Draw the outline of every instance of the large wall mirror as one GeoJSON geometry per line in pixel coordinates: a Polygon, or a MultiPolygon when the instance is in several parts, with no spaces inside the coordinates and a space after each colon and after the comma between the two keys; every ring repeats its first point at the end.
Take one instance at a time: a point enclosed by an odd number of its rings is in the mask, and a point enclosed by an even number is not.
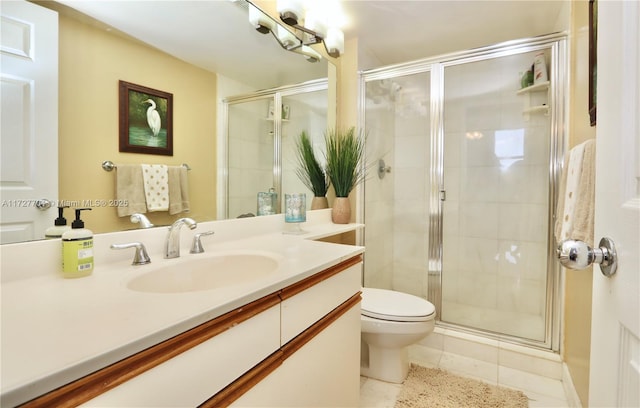
{"type": "MultiPolygon", "coordinates": [[[[190,212],[170,216],[165,212],[152,212],[146,214],[156,226],[169,225],[176,217],[189,216],[200,222],[220,218],[217,207],[220,199],[217,189],[219,178],[218,157],[221,153],[222,100],[231,96],[327,78],[329,70],[336,71],[324,57],[313,64],[301,55],[283,50],[271,35],[260,34],[249,22],[249,1],[121,1],[117,2],[64,0],[17,2],[57,12],[57,26],[53,35],[58,36],[58,52],[53,63],[57,66],[57,116],[57,154],[51,154],[45,159],[56,164],[58,191],[56,196],[32,196],[31,200],[46,198],[76,207],[93,207],[82,215],[87,227],[98,233],[139,228],[126,217],[118,217],[115,206],[116,173],[103,170],[101,163],[107,159],[117,164],[189,164],[190,212]],[[173,94],[173,156],[166,156],[120,152],[118,144],[118,84],[120,80],[173,94]]],[[[44,227],[53,225],[58,211],[52,209],[36,212],[44,227]]],[[[13,135],[3,127],[1,147],[11,146],[13,135]]],[[[32,234],[23,240],[44,238],[42,232],[32,229],[32,234]]],[[[36,117],[41,111],[56,110],[55,106],[37,106],[36,117]]],[[[35,210],[30,206],[14,209],[18,213],[35,210]]],[[[74,212],[66,210],[65,216],[70,224],[74,212]]],[[[335,99],[324,104],[335,111],[335,99]]],[[[3,239],[3,243],[21,241],[21,239],[3,239]]],[[[8,11],[3,5],[3,26],[8,11]]],[[[335,87],[335,79],[329,81],[329,87],[335,87]]],[[[3,42],[3,68],[6,55],[3,42]]],[[[3,98],[7,88],[3,79],[3,98]]],[[[335,90],[326,95],[335,96],[335,90]]],[[[335,112],[327,117],[335,118],[335,112]]]]}

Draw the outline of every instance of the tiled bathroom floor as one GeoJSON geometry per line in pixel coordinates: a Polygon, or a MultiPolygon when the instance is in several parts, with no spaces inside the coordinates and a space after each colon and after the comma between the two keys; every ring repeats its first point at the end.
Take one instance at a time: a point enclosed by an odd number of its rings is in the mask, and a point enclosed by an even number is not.
{"type": "MultiPolygon", "coordinates": [[[[410,358],[411,362],[427,367],[433,368],[437,367],[462,376],[473,378],[489,383],[523,391],[529,398],[529,408],[536,408],[544,407],[565,408],[569,406],[561,381],[552,379],[518,370],[455,354],[441,351],[420,345],[410,346],[410,358]]],[[[380,408],[393,407],[401,388],[401,384],[393,384],[361,377],[360,396],[360,408],[380,408]]]]}

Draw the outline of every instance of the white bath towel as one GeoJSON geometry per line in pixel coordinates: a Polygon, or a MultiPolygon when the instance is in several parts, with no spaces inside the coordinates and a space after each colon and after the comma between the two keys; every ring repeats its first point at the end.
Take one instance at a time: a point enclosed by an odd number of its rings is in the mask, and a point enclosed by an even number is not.
{"type": "Polygon", "coordinates": [[[559,193],[558,206],[556,212],[555,236],[558,243],[567,239],[581,240],[592,246],[593,244],[594,205],[595,193],[595,140],[591,139],[571,149],[565,162],[564,171],[562,175],[559,193]]]}
{"type": "Polygon", "coordinates": [[[142,169],[140,165],[131,165],[121,164],[117,166],[116,175],[116,197],[119,203],[126,203],[126,205],[119,205],[117,208],[117,213],[119,217],[128,216],[134,213],[145,213],[147,208],[143,185],[142,169]]]}
{"type": "Polygon", "coordinates": [[[147,208],[149,212],[160,211],[168,211],[169,207],[168,171],[166,165],[152,165],[142,164],[142,171],[147,208]]]}

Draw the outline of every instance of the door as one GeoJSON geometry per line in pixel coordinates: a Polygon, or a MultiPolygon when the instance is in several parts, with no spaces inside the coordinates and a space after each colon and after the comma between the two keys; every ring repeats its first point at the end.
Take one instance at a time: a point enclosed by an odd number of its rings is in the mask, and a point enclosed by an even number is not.
{"type": "Polygon", "coordinates": [[[554,118],[562,118],[562,103],[554,97],[556,89],[564,89],[560,57],[564,41],[555,41],[547,44],[524,44],[516,50],[501,48],[485,58],[474,56],[444,64],[443,125],[442,204],[442,251],[441,308],[438,312],[442,323],[490,332],[551,348],[553,344],[552,320],[555,268],[548,267],[550,208],[556,208],[549,187],[555,183],[549,171],[556,150],[555,141],[562,139],[562,131],[555,126],[554,118]],[[526,71],[541,54],[549,63],[549,79],[524,87],[513,79],[517,73],[526,71]]]}
{"type": "Polygon", "coordinates": [[[44,230],[53,224],[56,213],[52,210],[39,210],[35,204],[41,199],[57,201],[58,187],[58,19],[55,12],[25,1],[4,1],[1,5],[1,50],[0,63],[2,70],[0,77],[1,83],[0,185],[1,203],[0,243],[5,243],[44,238],[44,230]]]}
{"type": "Polygon", "coordinates": [[[598,60],[595,231],[595,243],[602,237],[611,238],[615,243],[618,255],[618,270],[610,279],[599,272],[599,267],[594,267],[593,281],[592,328],[589,407],[640,407],[640,278],[640,119],[638,115],[640,111],[640,3],[633,1],[600,1],[598,8],[598,60]]]}

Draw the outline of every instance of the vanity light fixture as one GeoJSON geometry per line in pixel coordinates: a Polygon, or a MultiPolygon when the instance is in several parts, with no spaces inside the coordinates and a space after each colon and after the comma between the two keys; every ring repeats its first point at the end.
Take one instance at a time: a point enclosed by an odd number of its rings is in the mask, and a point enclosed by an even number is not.
{"type": "Polygon", "coordinates": [[[280,46],[286,50],[298,53],[304,56],[310,62],[318,62],[322,57],[319,53],[303,43],[304,42],[286,28],[276,23],[277,22],[253,5],[249,5],[249,23],[259,32],[263,34],[271,33],[274,37],[280,46]]]}
{"type": "Polygon", "coordinates": [[[329,2],[325,0],[324,1],[306,2],[306,7],[302,0],[277,0],[277,10],[283,22],[301,32],[302,43],[307,46],[320,43],[322,42],[327,52],[331,57],[338,58],[344,51],[344,34],[337,25],[329,23],[336,21],[340,16],[336,16],[336,11],[329,12],[326,6],[329,2]]]}
{"type": "Polygon", "coordinates": [[[294,30],[293,32],[279,24],[249,1],[249,22],[258,31],[264,34],[271,33],[281,47],[287,50],[301,54],[310,62],[317,62],[323,57],[310,46],[314,44],[322,43],[330,57],[338,58],[344,51],[344,34],[339,28],[328,24],[328,11],[321,6],[326,2],[318,2],[313,8],[305,9],[301,1],[297,0],[277,0],[277,10],[282,21],[294,30]],[[302,19],[304,15],[304,24],[300,23],[302,19]]]}

